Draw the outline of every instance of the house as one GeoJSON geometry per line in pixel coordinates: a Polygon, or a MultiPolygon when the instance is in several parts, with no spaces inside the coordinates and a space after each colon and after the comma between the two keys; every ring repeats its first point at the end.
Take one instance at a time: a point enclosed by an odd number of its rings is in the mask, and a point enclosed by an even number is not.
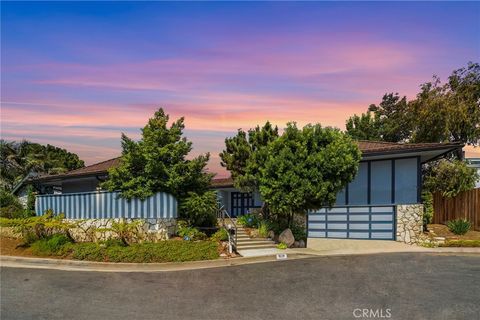
{"type": "MultiPolygon", "coordinates": [[[[469,167],[471,167],[476,169],[479,175],[480,175],[480,158],[468,158],[464,159],[467,161],[469,167]]],[[[476,188],[480,188],[480,181],[479,179],[476,183],[475,189],[476,188]]]]}
{"type": "MultiPolygon", "coordinates": [[[[421,204],[421,165],[455,151],[461,156],[463,144],[457,143],[431,143],[409,144],[369,141],[357,141],[362,154],[362,158],[356,178],[338,194],[336,204],[331,208],[322,208],[308,213],[306,221],[308,242],[320,238],[376,239],[395,240],[411,243],[415,243],[422,230],[423,218],[423,208],[421,204]]],[[[83,192],[91,192],[99,190],[99,184],[108,177],[108,169],[119,164],[119,157],[62,174],[36,177],[29,180],[42,194],[65,194],[83,192]]],[[[235,188],[232,179],[213,179],[212,188],[218,191],[219,197],[223,205],[232,216],[239,216],[262,206],[262,201],[259,193],[245,193],[235,188]]]]}

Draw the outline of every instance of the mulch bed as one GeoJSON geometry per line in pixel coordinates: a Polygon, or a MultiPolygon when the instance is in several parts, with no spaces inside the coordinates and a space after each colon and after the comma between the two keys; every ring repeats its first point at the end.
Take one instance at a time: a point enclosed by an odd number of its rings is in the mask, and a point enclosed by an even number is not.
{"type": "MultiPolygon", "coordinates": [[[[447,226],[439,224],[429,224],[427,229],[433,231],[434,235],[434,236],[447,238],[445,239],[448,240],[480,240],[480,231],[476,231],[472,230],[468,231],[465,235],[456,235],[451,232],[448,228],[447,226]]],[[[432,235],[432,233],[429,234],[432,235]]]]}

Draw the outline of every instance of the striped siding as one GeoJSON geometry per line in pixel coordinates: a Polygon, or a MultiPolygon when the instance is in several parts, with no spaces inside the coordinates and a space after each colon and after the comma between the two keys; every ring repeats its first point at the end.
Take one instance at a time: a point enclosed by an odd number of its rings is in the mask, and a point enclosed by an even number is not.
{"type": "Polygon", "coordinates": [[[40,195],[36,197],[36,215],[42,215],[46,210],[51,209],[56,213],[64,213],[66,218],[71,219],[96,219],[119,218],[177,218],[177,201],[172,195],[165,193],[158,193],[150,197],[143,201],[139,199],[133,199],[130,201],[119,197],[119,192],[89,192],[87,193],[76,193],[56,195],[40,195]]]}
{"type": "Polygon", "coordinates": [[[322,209],[308,213],[308,237],[323,238],[337,238],[360,239],[376,239],[395,240],[395,206],[345,206],[343,207],[337,207],[330,209],[322,209]]]}

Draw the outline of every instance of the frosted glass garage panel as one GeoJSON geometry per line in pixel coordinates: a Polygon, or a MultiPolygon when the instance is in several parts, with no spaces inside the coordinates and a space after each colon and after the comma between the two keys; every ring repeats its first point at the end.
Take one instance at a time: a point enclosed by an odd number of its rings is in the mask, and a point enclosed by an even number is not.
{"type": "Polygon", "coordinates": [[[401,159],[395,160],[395,202],[399,204],[414,203],[418,202],[417,194],[418,190],[418,163],[416,158],[410,158],[408,159],[401,159]]]}
{"type": "Polygon", "coordinates": [[[371,204],[375,205],[378,204],[388,204],[392,203],[392,160],[388,160],[384,161],[371,161],[371,204]]]}
{"type": "Polygon", "coordinates": [[[359,205],[368,204],[368,164],[365,162],[361,162],[359,166],[359,170],[354,180],[349,184],[348,189],[348,195],[349,205],[359,205]]]}

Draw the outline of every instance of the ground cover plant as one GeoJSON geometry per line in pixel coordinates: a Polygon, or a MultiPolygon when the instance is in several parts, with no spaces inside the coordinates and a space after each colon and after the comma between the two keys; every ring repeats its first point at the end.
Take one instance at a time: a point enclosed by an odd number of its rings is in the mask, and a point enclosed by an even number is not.
{"type": "Polygon", "coordinates": [[[447,222],[447,226],[451,232],[457,235],[463,235],[467,233],[470,229],[471,228],[471,224],[468,220],[464,219],[455,219],[457,220],[452,220],[447,222]]]}

